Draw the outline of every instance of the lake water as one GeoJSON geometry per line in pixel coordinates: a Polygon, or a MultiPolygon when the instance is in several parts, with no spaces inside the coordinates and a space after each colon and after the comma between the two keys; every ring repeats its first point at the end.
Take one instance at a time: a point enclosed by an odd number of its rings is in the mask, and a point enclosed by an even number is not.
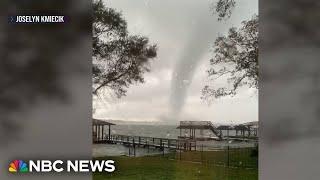
{"type": "MultiPolygon", "coordinates": [[[[116,125],[111,127],[111,134],[129,135],[134,136],[158,137],[163,138],[170,138],[174,139],[178,137],[180,133],[180,129],[176,129],[177,127],[178,126],[168,125],[116,125]]],[[[203,136],[201,135],[208,137],[215,137],[213,133],[209,130],[203,130],[203,134],[202,135],[200,134],[200,130],[196,130],[196,136],[198,137],[203,136]]],[[[187,136],[189,135],[189,131],[187,130],[182,130],[182,135],[186,135],[187,136]]],[[[229,130],[229,135],[235,135],[235,131],[234,131],[229,130]]],[[[109,132],[106,130],[109,128],[105,127],[105,132],[109,132]]],[[[222,131],[223,134],[226,135],[226,131],[222,131]]]]}
{"type": "MultiPolygon", "coordinates": [[[[175,139],[180,135],[180,130],[175,128],[178,126],[166,125],[116,125],[111,127],[111,134],[117,134],[135,136],[155,137],[164,138],[170,138],[175,139]]],[[[122,145],[110,144],[94,144],[93,147],[93,153],[92,151],[94,157],[109,156],[116,156],[133,154],[133,149],[122,145]]],[[[252,143],[235,141],[215,141],[197,141],[197,146],[201,147],[203,145],[205,150],[212,150],[219,149],[223,148],[227,146],[234,147],[252,147],[256,144],[252,143]]],[[[140,156],[158,154],[164,153],[158,149],[154,149],[152,148],[148,149],[140,148],[136,148],[136,156],[140,156]]],[[[208,137],[214,137],[211,131],[204,130],[201,135],[199,130],[197,129],[196,134],[197,137],[203,136],[208,137]]],[[[188,136],[189,131],[184,131],[183,129],[182,134],[188,136]]],[[[235,135],[235,131],[230,131],[228,135],[235,135]]],[[[106,127],[104,132],[108,132],[106,127]]],[[[169,152],[166,148],[165,153],[169,152]]]]}

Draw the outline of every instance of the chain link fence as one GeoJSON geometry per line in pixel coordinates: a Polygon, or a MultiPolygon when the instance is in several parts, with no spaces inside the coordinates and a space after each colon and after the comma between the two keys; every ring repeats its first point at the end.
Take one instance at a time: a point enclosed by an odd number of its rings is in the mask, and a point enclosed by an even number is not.
{"type": "Polygon", "coordinates": [[[202,145],[195,151],[172,150],[168,153],[162,155],[166,158],[183,161],[188,161],[197,163],[201,163],[207,165],[213,165],[239,168],[239,167],[243,168],[258,169],[258,146],[254,147],[248,147],[244,148],[232,147],[215,148],[206,147],[202,145]]]}

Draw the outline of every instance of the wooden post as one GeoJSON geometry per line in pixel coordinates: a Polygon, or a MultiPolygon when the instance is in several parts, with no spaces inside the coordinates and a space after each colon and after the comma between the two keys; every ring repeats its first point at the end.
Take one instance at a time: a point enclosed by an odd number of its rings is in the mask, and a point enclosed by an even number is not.
{"type": "Polygon", "coordinates": [[[98,138],[98,141],[100,141],[100,125],[98,125],[98,130],[97,134],[98,138]]]}
{"type": "Polygon", "coordinates": [[[95,128],[96,128],[94,124],[92,125],[93,127],[93,134],[92,132],[93,138],[93,142],[96,138],[96,133],[95,128]]]}
{"type": "Polygon", "coordinates": [[[104,140],[104,125],[102,125],[102,140],[104,140]]]}
{"type": "Polygon", "coordinates": [[[100,130],[99,128],[100,134],[100,142],[102,139],[102,125],[100,125],[100,130]]]}
{"type": "Polygon", "coordinates": [[[103,136],[102,131],[103,125],[101,125],[100,128],[100,140],[103,140],[103,136]]]}
{"type": "Polygon", "coordinates": [[[176,151],[178,148],[178,141],[176,141],[176,151]]]}
{"type": "Polygon", "coordinates": [[[107,133],[109,133],[108,138],[110,141],[111,129],[111,125],[109,124],[108,126],[109,130],[108,128],[109,132],[107,133]]]}
{"type": "Polygon", "coordinates": [[[194,139],[194,129],[192,129],[192,139],[194,139]]]}
{"type": "Polygon", "coordinates": [[[165,153],[164,152],[165,148],[164,150],[164,144],[162,145],[163,149],[162,147],[163,155],[163,157],[165,153]]]}
{"type": "Polygon", "coordinates": [[[98,139],[98,125],[95,125],[95,138],[97,142],[98,139]]]}
{"type": "Polygon", "coordinates": [[[136,156],[135,141],[133,137],[133,144],[134,156],[136,156]]]}
{"type": "Polygon", "coordinates": [[[92,123],[92,134],[91,132],[92,136],[92,140],[94,143],[94,125],[92,123]]]}
{"type": "Polygon", "coordinates": [[[140,147],[141,141],[141,137],[139,135],[138,140],[138,144],[140,147]]]}
{"type": "Polygon", "coordinates": [[[242,132],[242,138],[244,141],[245,135],[245,129],[243,129],[242,132]]]}
{"type": "Polygon", "coordinates": [[[103,125],[101,125],[100,130],[100,135],[101,133],[100,137],[101,135],[101,140],[103,140],[103,125]]]}
{"type": "Polygon", "coordinates": [[[179,156],[180,161],[181,159],[181,148],[179,143],[179,148],[180,146],[179,151],[180,151],[179,156]]]}
{"type": "Polygon", "coordinates": [[[192,134],[194,140],[195,138],[195,129],[192,130],[193,136],[192,134]]]}

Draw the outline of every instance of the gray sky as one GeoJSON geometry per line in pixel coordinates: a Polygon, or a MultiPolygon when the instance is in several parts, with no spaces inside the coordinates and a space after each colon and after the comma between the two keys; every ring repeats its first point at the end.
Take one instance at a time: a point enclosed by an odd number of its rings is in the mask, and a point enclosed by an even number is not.
{"type": "MultiPolygon", "coordinates": [[[[252,121],[258,121],[258,94],[256,90],[245,88],[240,89],[240,93],[234,97],[225,97],[214,101],[210,106],[201,100],[201,90],[208,82],[206,71],[208,68],[209,60],[212,55],[211,46],[216,38],[220,34],[225,34],[229,28],[234,26],[238,27],[242,21],[251,18],[253,14],[258,12],[258,0],[245,0],[237,1],[236,7],[231,18],[225,22],[218,22],[217,17],[210,12],[210,8],[212,1],[205,0],[109,0],[105,4],[122,12],[125,19],[127,20],[129,32],[133,34],[141,34],[150,38],[150,41],[158,45],[158,56],[151,64],[151,72],[144,75],[146,82],[143,84],[132,85],[128,90],[127,96],[120,99],[109,96],[107,91],[99,96],[98,100],[94,100],[94,104],[95,110],[94,117],[99,118],[132,121],[163,121],[174,123],[180,120],[209,120],[215,123],[232,123],[252,121]]],[[[226,83],[225,79],[220,79],[209,84],[217,86],[226,83]]]]}

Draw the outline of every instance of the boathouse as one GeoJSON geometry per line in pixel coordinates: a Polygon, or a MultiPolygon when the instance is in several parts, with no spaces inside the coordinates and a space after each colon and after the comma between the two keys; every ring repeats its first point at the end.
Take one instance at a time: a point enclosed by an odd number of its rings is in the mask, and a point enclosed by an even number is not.
{"type": "Polygon", "coordinates": [[[212,121],[180,121],[180,123],[177,129],[180,129],[180,136],[177,138],[181,139],[185,139],[202,140],[206,140],[209,138],[200,137],[196,137],[196,130],[199,130],[201,135],[203,130],[208,130],[212,132],[218,139],[222,139],[222,133],[221,135],[219,130],[210,122],[212,121]],[[189,131],[189,135],[182,135],[182,130],[189,131]]]}
{"type": "Polygon", "coordinates": [[[92,119],[92,133],[93,143],[103,142],[104,141],[110,140],[111,134],[111,126],[116,124],[114,124],[106,121],[107,120],[96,119],[92,119]],[[104,130],[105,132],[105,126],[109,127],[108,128],[108,133],[106,137],[104,130]]]}

